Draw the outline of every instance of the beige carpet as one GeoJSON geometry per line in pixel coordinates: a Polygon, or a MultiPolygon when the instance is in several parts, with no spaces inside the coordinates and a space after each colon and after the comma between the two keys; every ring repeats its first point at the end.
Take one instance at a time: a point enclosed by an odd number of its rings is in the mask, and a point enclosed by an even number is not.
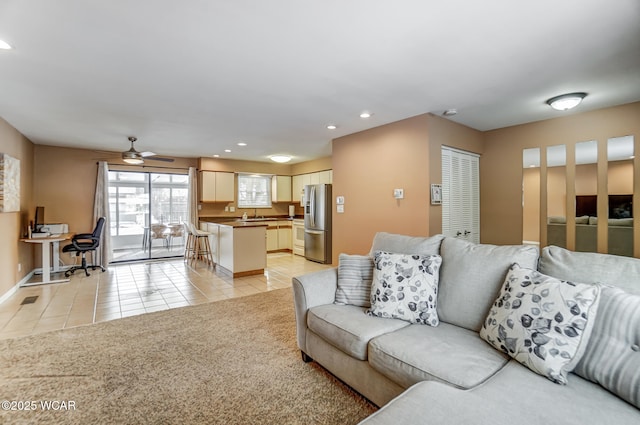
{"type": "Polygon", "coordinates": [[[36,411],[15,411],[0,409],[0,423],[127,424],[355,424],[377,409],[314,363],[303,363],[296,345],[293,304],[291,289],[282,289],[252,296],[159,312],[33,336],[0,341],[0,400],[20,401],[25,408],[25,401],[35,401],[36,411]],[[43,411],[40,401],[73,401],[76,410],[43,411]]]}

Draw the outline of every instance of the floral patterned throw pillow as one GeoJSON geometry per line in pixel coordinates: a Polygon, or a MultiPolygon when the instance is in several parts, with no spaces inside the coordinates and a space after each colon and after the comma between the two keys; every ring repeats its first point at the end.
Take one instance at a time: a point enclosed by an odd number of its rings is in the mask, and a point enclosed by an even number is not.
{"type": "Polygon", "coordinates": [[[501,350],[533,371],[559,384],[567,384],[567,374],[577,365],[585,350],[593,325],[599,299],[600,286],[568,282],[544,275],[534,270],[522,268],[515,263],[510,269],[501,290],[480,331],[480,336],[497,349],[501,350]]]}
{"type": "Polygon", "coordinates": [[[432,326],[438,326],[439,320],[436,311],[439,275],[442,258],[438,255],[410,255],[376,251],[374,255],[374,262],[373,279],[371,291],[371,307],[366,312],[371,315],[387,318],[394,318],[408,321],[412,323],[426,324],[432,326]]]}

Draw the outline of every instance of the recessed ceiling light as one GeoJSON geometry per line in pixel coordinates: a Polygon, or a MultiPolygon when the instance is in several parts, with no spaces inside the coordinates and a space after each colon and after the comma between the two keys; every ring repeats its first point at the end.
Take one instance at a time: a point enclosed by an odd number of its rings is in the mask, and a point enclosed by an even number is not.
{"type": "Polygon", "coordinates": [[[11,50],[12,48],[12,46],[5,42],[6,41],[0,40],[0,49],[5,50],[11,50]]]}
{"type": "Polygon", "coordinates": [[[272,160],[272,161],[280,163],[284,163],[289,162],[292,158],[291,156],[283,155],[274,155],[269,158],[272,160]]]}
{"type": "Polygon", "coordinates": [[[229,149],[225,149],[224,152],[229,153],[232,151],[229,149]]]}
{"type": "Polygon", "coordinates": [[[247,143],[243,142],[238,142],[237,145],[240,146],[247,146],[247,143]]]}
{"type": "Polygon", "coordinates": [[[326,128],[332,130],[338,129],[337,128],[337,126],[333,124],[328,124],[326,128]]]}
{"type": "Polygon", "coordinates": [[[546,102],[549,105],[554,109],[561,111],[568,110],[573,108],[579,105],[583,99],[587,96],[588,93],[580,92],[565,94],[548,99],[546,102]]]}
{"type": "Polygon", "coordinates": [[[360,115],[361,118],[368,118],[372,116],[373,114],[369,112],[365,111],[366,112],[362,112],[360,115]]]}

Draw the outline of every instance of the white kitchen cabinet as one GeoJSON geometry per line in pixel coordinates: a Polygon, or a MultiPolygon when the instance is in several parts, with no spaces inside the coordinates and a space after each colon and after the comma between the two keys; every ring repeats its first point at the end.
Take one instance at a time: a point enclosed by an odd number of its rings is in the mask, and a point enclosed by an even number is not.
{"type": "Polygon", "coordinates": [[[301,202],[302,197],[304,188],[302,175],[296,175],[292,177],[292,201],[295,202],[301,202]]]}
{"type": "Polygon", "coordinates": [[[285,221],[278,221],[278,251],[292,251],[292,221],[289,220],[285,221]]]}
{"type": "Polygon", "coordinates": [[[278,250],[278,232],[277,225],[270,227],[267,228],[266,236],[266,240],[267,252],[273,252],[278,250]]]}
{"type": "Polygon", "coordinates": [[[319,173],[315,172],[316,173],[312,173],[308,174],[309,178],[309,183],[307,184],[319,184],[320,182],[320,177],[319,173]]]}
{"type": "Polygon", "coordinates": [[[272,177],[272,202],[292,202],[292,178],[289,176],[282,176],[278,175],[272,177]]]}
{"type": "Polygon", "coordinates": [[[234,173],[209,171],[200,171],[200,202],[234,202],[235,198],[235,177],[234,173]]]}
{"type": "Polygon", "coordinates": [[[327,170],[319,172],[318,173],[318,177],[319,183],[324,184],[331,184],[332,182],[332,170],[327,170]]]}

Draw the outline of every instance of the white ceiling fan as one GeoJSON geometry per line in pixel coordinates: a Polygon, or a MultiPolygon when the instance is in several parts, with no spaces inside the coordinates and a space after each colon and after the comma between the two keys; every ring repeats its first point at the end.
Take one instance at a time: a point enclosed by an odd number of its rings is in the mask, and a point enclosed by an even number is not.
{"type": "Polygon", "coordinates": [[[129,150],[122,152],[121,156],[123,161],[129,164],[143,164],[145,159],[161,161],[168,162],[172,162],[175,160],[171,158],[160,157],[156,156],[154,152],[140,152],[134,149],[134,142],[137,141],[137,137],[131,136],[127,138],[131,143],[131,147],[129,150]]]}

